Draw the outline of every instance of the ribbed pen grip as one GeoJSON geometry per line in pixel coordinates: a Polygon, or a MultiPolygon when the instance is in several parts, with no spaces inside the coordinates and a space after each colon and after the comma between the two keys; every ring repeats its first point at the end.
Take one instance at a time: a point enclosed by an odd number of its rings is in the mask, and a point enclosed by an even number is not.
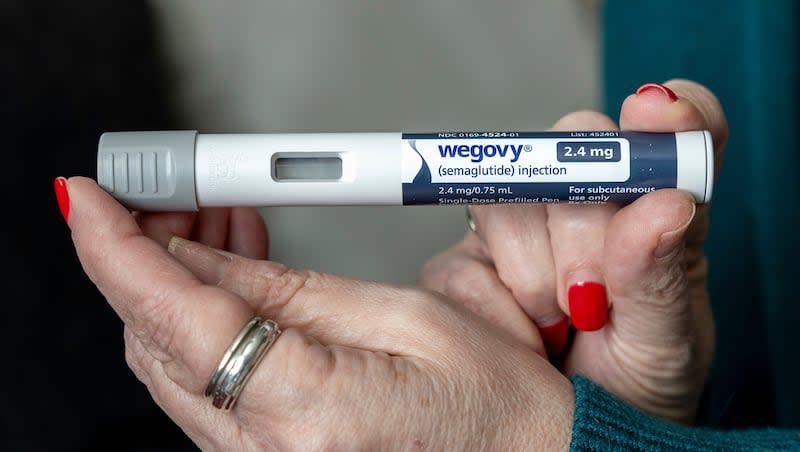
{"type": "Polygon", "coordinates": [[[194,163],[195,144],[197,131],[158,131],[156,132],[109,132],[102,135],[99,142],[97,160],[97,180],[100,185],[123,204],[133,210],[153,210],[192,211],[197,210],[194,163]]]}

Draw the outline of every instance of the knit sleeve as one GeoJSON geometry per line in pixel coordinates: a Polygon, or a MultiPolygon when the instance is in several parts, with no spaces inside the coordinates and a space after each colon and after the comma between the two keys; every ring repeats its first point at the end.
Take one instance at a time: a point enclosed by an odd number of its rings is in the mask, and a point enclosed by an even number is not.
{"type": "Polygon", "coordinates": [[[575,388],[576,402],[574,422],[570,451],[612,451],[616,450],[643,451],[772,451],[800,450],[800,431],[772,429],[771,428],[724,431],[677,425],[646,414],[616,398],[586,378],[577,375],[571,379],[575,388]]]}

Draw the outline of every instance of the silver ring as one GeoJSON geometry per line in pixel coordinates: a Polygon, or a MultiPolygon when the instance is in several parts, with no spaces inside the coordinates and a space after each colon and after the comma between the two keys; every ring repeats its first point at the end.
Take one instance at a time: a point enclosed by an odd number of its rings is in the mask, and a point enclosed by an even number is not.
{"type": "Polygon", "coordinates": [[[477,233],[477,229],[474,221],[472,217],[471,209],[471,205],[467,205],[466,208],[466,219],[468,227],[473,233],[477,233]]]}
{"type": "Polygon", "coordinates": [[[213,406],[227,411],[233,408],[250,376],[273,344],[281,332],[276,323],[271,320],[261,321],[260,317],[255,317],[244,327],[225,353],[216,370],[210,379],[205,391],[205,396],[211,398],[213,406]]]}

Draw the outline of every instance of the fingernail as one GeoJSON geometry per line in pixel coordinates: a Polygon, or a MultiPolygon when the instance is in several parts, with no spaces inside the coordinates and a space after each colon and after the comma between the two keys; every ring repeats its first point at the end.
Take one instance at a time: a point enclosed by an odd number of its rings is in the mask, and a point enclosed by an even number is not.
{"type": "Polygon", "coordinates": [[[646,83],[637,89],[636,94],[640,95],[644,93],[660,93],[668,97],[672,103],[678,100],[677,96],[672,90],[665,86],[660,84],[654,83],[646,83]]]}
{"type": "Polygon", "coordinates": [[[549,356],[555,356],[562,353],[567,343],[569,322],[567,317],[563,317],[560,321],[548,326],[538,328],[546,350],[549,356]]]}
{"type": "Polygon", "coordinates": [[[187,259],[199,260],[207,265],[216,265],[228,263],[230,259],[216,250],[206,245],[177,236],[173,236],[170,240],[167,247],[168,252],[180,260],[187,259]]]}
{"type": "Polygon", "coordinates": [[[573,281],[568,286],[568,298],[571,320],[576,329],[583,331],[594,331],[603,327],[608,322],[608,301],[606,293],[606,288],[600,276],[596,272],[589,270],[584,270],[570,275],[569,281],[573,281]]]}
{"type": "Polygon", "coordinates": [[[57,177],[54,181],[54,189],[56,196],[58,205],[63,218],[66,223],[69,219],[70,208],[70,204],[69,195],[67,189],[67,183],[65,177],[57,177]]]}
{"type": "Polygon", "coordinates": [[[675,251],[675,250],[682,242],[686,231],[692,222],[696,214],[696,205],[691,202],[691,212],[687,220],[676,229],[664,233],[660,236],[658,244],[654,252],[654,257],[657,259],[664,257],[675,251]]]}
{"type": "Polygon", "coordinates": [[[177,236],[173,236],[170,240],[167,247],[168,252],[173,255],[178,255],[191,246],[192,242],[177,236]]]}
{"type": "Polygon", "coordinates": [[[212,248],[200,243],[184,239],[180,237],[175,236],[171,238],[167,248],[168,252],[195,274],[203,280],[218,282],[222,280],[228,270],[232,259],[212,248]]]}

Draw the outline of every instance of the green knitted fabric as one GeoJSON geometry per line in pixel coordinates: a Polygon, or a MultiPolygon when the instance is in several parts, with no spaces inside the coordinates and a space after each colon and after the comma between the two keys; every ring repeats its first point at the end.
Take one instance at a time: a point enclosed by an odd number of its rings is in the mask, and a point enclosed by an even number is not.
{"type": "Polygon", "coordinates": [[[575,388],[576,402],[571,447],[572,451],[745,451],[800,451],[800,431],[773,429],[756,429],[724,431],[678,425],[655,418],[636,409],[616,398],[586,378],[578,376],[571,378],[575,388]]]}

